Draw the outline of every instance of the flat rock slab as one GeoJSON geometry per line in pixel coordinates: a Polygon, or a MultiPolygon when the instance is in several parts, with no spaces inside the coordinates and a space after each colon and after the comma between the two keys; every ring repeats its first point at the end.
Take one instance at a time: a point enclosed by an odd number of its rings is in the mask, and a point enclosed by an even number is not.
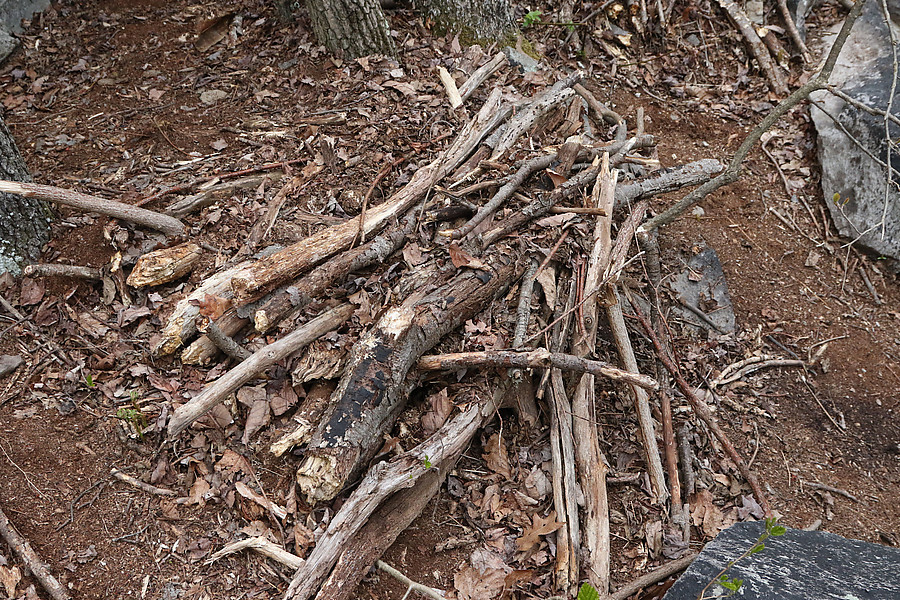
{"type": "Polygon", "coordinates": [[[674,308],[681,313],[685,321],[697,328],[703,330],[714,328],[720,333],[733,333],[736,329],[736,321],[723,269],[716,252],[711,248],[705,248],[690,258],[685,269],[675,277],[671,283],[671,287],[683,304],[674,308]],[[696,310],[689,310],[684,304],[688,305],[696,310]],[[698,312],[705,315],[705,319],[699,316],[698,312]]]}
{"type": "MultiPolygon", "coordinates": [[[[829,533],[788,529],[784,536],[768,538],[765,550],[741,560],[727,573],[728,577],[744,579],[743,585],[732,598],[759,600],[897,600],[900,596],[900,550],[893,548],[845,538],[829,533]]],[[[734,524],[708,544],[687,571],[676,581],[662,600],[697,600],[701,591],[729,562],[754,545],[765,527],[763,522],[734,524]]],[[[706,591],[704,598],[720,597],[726,591],[714,584],[706,591]]]]}

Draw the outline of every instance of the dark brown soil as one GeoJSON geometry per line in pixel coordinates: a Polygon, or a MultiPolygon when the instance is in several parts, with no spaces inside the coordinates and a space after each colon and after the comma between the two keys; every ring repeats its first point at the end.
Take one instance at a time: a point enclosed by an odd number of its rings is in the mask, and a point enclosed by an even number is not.
{"type": "MultiPolygon", "coordinates": [[[[360,200],[382,166],[402,156],[412,157],[383,180],[371,200],[377,203],[447,143],[440,137],[459,128],[434,74],[434,65],[463,52],[454,40],[435,38],[406,10],[391,15],[402,51],[399,64],[334,60],[316,46],[305,20],[283,25],[270,1],[246,0],[228,7],[242,17],[240,34],[200,53],[193,45],[197,24],[226,10],[215,2],[60,2],[27,28],[21,49],[0,68],[0,101],[35,181],[133,202],[177,183],[300,157],[321,168],[287,205],[267,242],[289,244],[336,218],[358,214],[360,200]],[[303,117],[346,110],[345,123],[310,126],[303,117]],[[391,78],[418,86],[411,95],[384,83],[391,78]],[[226,92],[215,104],[200,100],[209,89],[226,92]]],[[[188,280],[137,298],[152,311],[132,319],[118,305],[105,305],[101,286],[65,278],[21,283],[0,292],[28,316],[30,325],[0,321],[2,353],[23,355],[27,363],[0,384],[0,506],[77,598],[281,598],[292,572],[254,554],[238,554],[207,565],[209,554],[243,535],[268,533],[302,555],[301,529],[314,529],[340,505],[318,509],[288,533],[255,504],[235,496],[231,482],[246,476],[280,505],[290,505],[297,457],[272,458],[266,444],[289,428],[289,411],[246,446],[240,442],[241,426],[191,431],[172,444],[154,430],[155,420],[227,368],[200,369],[149,357],[149,339],[161,326],[165,306],[230,258],[279,186],[270,182],[265,193],[240,193],[188,218],[193,235],[217,249],[188,280]],[[113,467],[187,497],[213,472],[221,484],[200,501],[180,504],[109,479],[113,467]],[[147,436],[139,437],[118,412],[138,405],[149,420],[147,436]],[[241,474],[216,467],[232,451],[249,461],[241,474]]],[[[667,275],[676,272],[703,245],[715,248],[724,266],[740,334],[719,341],[694,338],[673,319],[677,350],[692,384],[700,387],[729,364],[755,352],[810,360],[816,355],[817,367],[762,370],[721,391],[716,414],[740,452],[749,457],[783,523],[802,528],[821,518],[823,530],[891,546],[900,543],[900,509],[892,500],[900,482],[900,429],[896,417],[900,379],[900,285],[878,262],[834,237],[817,183],[813,133],[803,106],[782,121],[768,146],[777,162],[799,161],[786,175],[799,186],[788,195],[772,161],[758,148],[749,156],[740,181],[708,197],[698,212],[663,230],[660,238],[667,275]],[[859,275],[863,266],[884,303],[877,305],[859,275]],[[821,484],[845,491],[845,495],[808,485],[821,484]]],[[[770,102],[763,81],[730,52],[740,45],[723,20],[707,24],[714,70],[700,68],[705,58],[679,40],[697,27],[688,6],[668,42],[647,41],[646,59],[609,72],[609,57],[595,44],[590,89],[631,122],[641,106],[663,167],[708,157],[727,160],[770,102]],[[701,93],[685,93],[687,77],[701,93]]],[[[511,546],[522,525],[514,520],[472,519],[473,499],[444,488],[383,558],[414,580],[449,591],[475,548],[511,546]],[[436,545],[458,537],[459,547],[437,553],[436,545]]],[[[43,260],[103,267],[114,254],[156,238],[101,217],[61,210],[43,260]]],[[[665,516],[638,484],[611,486],[614,543],[613,580],[620,585],[662,562],[646,543],[642,527],[665,516]]],[[[599,410],[604,448],[616,474],[642,471],[630,403],[609,389],[599,410]]],[[[700,432],[698,455],[719,507],[727,512],[747,490],[700,432]]],[[[545,425],[530,430],[504,411],[502,432],[517,472],[527,473],[546,441],[545,425]]],[[[545,597],[552,546],[546,539],[531,561],[519,566],[532,578],[514,593],[520,598],[545,597]]],[[[517,485],[485,470],[481,447],[472,447],[456,471],[460,482],[498,483],[508,501],[517,485]]],[[[379,572],[358,591],[359,598],[402,598],[405,586],[379,572]]],[[[558,39],[541,30],[538,47],[553,65],[574,67],[577,57],[557,51],[558,39]]],[[[813,28],[837,17],[829,4],[813,14],[813,28]]],[[[649,366],[650,344],[635,335],[637,350],[649,366]]],[[[655,198],[653,208],[660,211],[680,196],[655,198]]],[[[679,397],[675,408],[679,423],[689,416],[679,397]]],[[[523,94],[533,91],[516,76],[508,76],[523,94]]],[[[162,210],[173,198],[163,197],[147,207],[162,210]]],[[[403,421],[417,427],[421,408],[403,421]]],[[[397,434],[409,445],[416,431],[397,434]]],[[[707,541],[696,529],[693,546],[707,541]]]]}

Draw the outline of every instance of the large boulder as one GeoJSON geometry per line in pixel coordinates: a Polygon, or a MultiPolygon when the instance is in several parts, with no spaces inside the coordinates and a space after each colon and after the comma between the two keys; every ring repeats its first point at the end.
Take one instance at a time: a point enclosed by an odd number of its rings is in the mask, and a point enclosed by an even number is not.
{"type": "MultiPolygon", "coordinates": [[[[811,113],[818,135],[818,152],[822,170],[822,189],[834,222],[841,235],[895,261],[900,260],[900,186],[900,158],[896,150],[890,151],[883,118],[861,110],[826,91],[820,91],[810,95],[813,102],[811,113]],[[891,163],[894,167],[891,185],[887,186],[887,174],[883,163],[891,163]],[[882,164],[871,157],[877,157],[882,164]]],[[[868,106],[883,109],[888,106],[891,93],[893,72],[890,35],[878,0],[868,0],[860,17],[856,22],[842,50],[830,80],[833,85],[852,98],[868,106]]],[[[893,99],[892,113],[900,115],[900,86],[893,99]]],[[[900,133],[900,128],[892,123],[889,135],[895,140],[900,133]]],[[[900,38],[900,29],[891,22],[894,38],[900,38]]]]}
{"type": "Polygon", "coordinates": [[[41,12],[50,5],[50,0],[0,0],[0,63],[15,50],[18,44],[17,40],[13,37],[12,33],[18,33],[22,32],[21,23],[22,19],[31,19],[34,13],[41,12]]]}
{"type": "MultiPolygon", "coordinates": [[[[897,600],[900,596],[900,579],[896,576],[900,566],[900,550],[860,541],[847,539],[831,533],[806,531],[788,528],[783,536],[768,538],[763,550],[740,560],[725,573],[728,579],[742,579],[742,585],[733,597],[748,600],[897,600]]],[[[662,600],[697,600],[701,592],[732,561],[754,546],[766,525],[761,522],[737,524],[723,531],[705,547],[699,556],[664,596],[662,600]]],[[[704,599],[727,597],[728,591],[713,583],[705,590],[704,599]]]]}

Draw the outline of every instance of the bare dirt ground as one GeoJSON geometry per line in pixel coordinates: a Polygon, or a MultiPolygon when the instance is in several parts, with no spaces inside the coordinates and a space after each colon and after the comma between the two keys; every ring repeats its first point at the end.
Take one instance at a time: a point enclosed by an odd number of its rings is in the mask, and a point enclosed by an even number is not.
{"type": "MultiPolygon", "coordinates": [[[[176,359],[152,360],[148,351],[168,305],[232,257],[280,184],[273,180],[227,197],[187,218],[194,236],[212,249],[190,279],[135,297],[136,309],[105,303],[101,286],[69,279],[24,280],[1,291],[28,318],[26,323],[0,319],[0,351],[25,356],[25,364],[0,384],[0,505],[77,598],[280,598],[292,572],[257,555],[241,554],[206,565],[209,554],[242,535],[268,534],[302,556],[319,527],[340,504],[302,511],[291,493],[298,456],[272,457],[266,445],[289,427],[291,411],[279,415],[247,444],[241,442],[242,425],[192,430],[165,444],[156,422],[228,367],[185,367],[176,359]],[[293,505],[292,521],[280,522],[234,493],[235,481],[249,481],[280,505],[293,505]],[[111,467],[176,491],[181,502],[147,494],[109,478],[111,467]],[[135,405],[147,416],[147,432],[141,437],[116,414],[135,405]]],[[[35,181],[133,202],[179,183],[297,158],[306,182],[289,201],[267,242],[290,244],[326,223],[358,214],[361,199],[383,165],[406,156],[377,189],[375,203],[438,152],[456,128],[433,68],[464,55],[456,39],[434,38],[409,11],[391,13],[401,58],[341,62],[316,46],[304,17],[285,25],[269,3],[247,0],[228,7],[242,19],[219,43],[201,52],[195,46],[196,24],[225,10],[216,3],[109,1],[56,3],[22,35],[23,47],[0,68],[0,101],[35,181]],[[340,112],[346,117],[331,124],[314,119],[340,112]]],[[[814,369],[767,369],[747,376],[708,399],[737,447],[752,463],[784,525],[803,528],[821,519],[821,529],[890,546],[900,542],[900,509],[894,499],[900,480],[897,411],[900,377],[900,286],[879,259],[845,247],[829,225],[820,191],[811,123],[802,105],[779,124],[767,146],[772,158],[754,149],[739,182],[710,196],[697,212],[661,232],[665,277],[677,272],[705,245],[719,252],[739,326],[736,336],[695,336],[671,314],[677,352],[692,385],[702,388],[729,364],[756,353],[809,360],[824,348],[814,369]],[[882,304],[867,290],[860,269],[871,279],[882,304]]],[[[626,48],[602,35],[579,56],[559,45],[567,30],[543,26],[526,32],[554,68],[586,68],[591,91],[632,123],[642,107],[663,167],[702,158],[727,159],[773,102],[757,72],[747,69],[740,41],[724,19],[705,5],[676,3],[672,32],[626,48]],[[702,28],[703,48],[684,41],[702,28]]],[[[548,535],[526,556],[516,552],[515,541],[525,528],[515,494],[532,468],[547,462],[545,426],[527,427],[506,411],[461,461],[452,480],[386,554],[385,560],[422,583],[450,591],[476,549],[491,548],[522,573],[510,598],[548,597],[554,536],[548,535]],[[483,446],[498,431],[505,441],[511,471],[505,476],[485,467],[483,446]]],[[[620,585],[666,560],[651,530],[666,517],[638,481],[611,486],[614,582],[620,585]]],[[[153,241],[152,236],[103,218],[62,210],[43,260],[103,267],[114,254],[153,241]]],[[[749,494],[731,465],[700,430],[692,435],[699,485],[712,493],[694,505],[692,546],[698,548],[722,527],[747,516],[740,498],[749,494]]],[[[613,476],[644,472],[630,400],[610,389],[596,410],[613,476]]],[[[405,587],[383,574],[374,574],[356,595],[387,600],[402,597],[405,587]]],[[[404,417],[396,435],[408,445],[420,434],[421,399],[404,417]]],[[[523,76],[509,72],[502,80],[525,93],[553,82],[555,75],[523,76]]],[[[346,290],[391,288],[391,270],[375,270],[346,290]]],[[[826,3],[811,16],[812,31],[839,18],[841,9],[826,3]]],[[[431,380],[426,391],[464,392],[465,385],[431,380]]],[[[636,349],[649,370],[650,343],[635,334],[636,349]]],[[[676,397],[676,419],[691,421],[685,400],[676,397]]],[[[680,197],[674,194],[653,201],[658,211],[680,197]]],[[[179,194],[149,203],[160,211],[179,194]]],[[[13,596],[28,595],[26,577],[13,596]]],[[[489,328],[474,335],[504,335],[489,328]]]]}

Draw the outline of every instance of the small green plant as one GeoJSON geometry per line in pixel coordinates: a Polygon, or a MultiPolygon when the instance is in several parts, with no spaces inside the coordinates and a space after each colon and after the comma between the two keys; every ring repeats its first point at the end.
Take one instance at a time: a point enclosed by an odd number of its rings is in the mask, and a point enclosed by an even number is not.
{"type": "Polygon", "coordinates": [[[128,408],[124,407],[117,409],[115,417],[127,423],[137,434],[140,440],[143,441],[143,433],[148,425],[146,418],[140,408],[138,402],[138,392],[134,389],[130,393],[132,407],[128,408]]]}
{"type": "Polygon", "coordinates": [[[587,583],[583,583],[578,592],[575,600],[599,600],[599,593],[591,584],[587,583]]]}
{"type": "Polygon", "coordinates": [[[737,593],[743,584],[743,579],[732,577],[728,577],[727,573],[740,560],[757,553],[765,549],[765,541],[770,537],[777,537],[783,535],[786,531],[785,527],[777,525],[777,519],[768,517],[765,521],[765,530],[759,537],[753,546],[731,561],[702,589],[696,600],[711,600],[730,597],[737,593]],[[717,584],[728,591],[726,593],[712,596],[704,595],[713,584],[717,584]]]}
{"type": "Polygon", "coordinates": [[[538,10],[531,10],[523,17],[522,28],[527,29],[535,24],[540,22],[542,15],[542,11],[538,10]]]}
{"type": "Polygon", "coordinates": [[[88,388],[94,388],[98,385],[97,384],[93,379],[92,375],[89,373],[85,373],[84,378],[85,383],[88,388]]]}
{"type": "Polygon", "coordinates": [[[428,456],[426,455],[423,463],[426,469],[429,470],[431,469],[433,465],[428,456]]]}

